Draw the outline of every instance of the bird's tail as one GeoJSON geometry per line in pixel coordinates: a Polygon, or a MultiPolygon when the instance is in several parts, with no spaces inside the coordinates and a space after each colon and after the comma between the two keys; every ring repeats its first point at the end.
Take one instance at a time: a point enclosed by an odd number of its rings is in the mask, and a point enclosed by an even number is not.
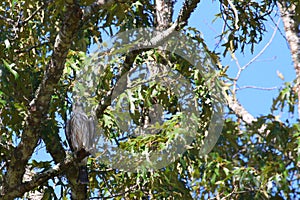
{"type": "Polygon", "coordinates": [[[89,182],[88,177],[88,173],[87,166],[80,166],[79,169],[78,179],[77,181],[81,184],[88,184],[89,182]]]}

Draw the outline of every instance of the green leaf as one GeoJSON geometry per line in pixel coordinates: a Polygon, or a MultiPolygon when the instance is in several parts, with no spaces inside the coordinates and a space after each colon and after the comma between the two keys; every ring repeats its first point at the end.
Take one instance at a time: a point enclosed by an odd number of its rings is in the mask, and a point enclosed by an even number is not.
{"type": "Polygon", "coordinates": [[[16,80],[18,78],[19,76],[18,72],[13,69],[14,66],[16,66],[15,63],[13,63],[9,64],[6,60],[2,59],[2,61],[4,65],[6,68],[7,69],[8,69],[10,73],[12,73],[16,80]]]}

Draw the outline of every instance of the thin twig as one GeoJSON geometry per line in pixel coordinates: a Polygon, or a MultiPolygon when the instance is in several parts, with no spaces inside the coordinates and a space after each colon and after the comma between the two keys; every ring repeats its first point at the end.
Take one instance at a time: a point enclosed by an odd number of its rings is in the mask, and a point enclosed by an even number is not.
{"type": "Polygon", "coordinates": [[[231,0],[227,0],[234,13],[235,17],[235,29],[238,30],[239,28],[238,23],[239,21],[238,12],[231,0]]]}
{"type": "Polygon", "coordinates": [[[269,41],[259,53],[254,57],[245,65],[242,68],[243,70],[249,66],[251,64],[260,56],[261,56],[268,47],[272,42],[277,32],[279,23],[280,23],[281,19],[279,18],[277,22],[272,35],[269,41]]]}
{"type": "Polygon", "coordinates": [[[14,25],[14,20],[11,19],[3,16],[3,15],[0,14],[0,19],[4,21],[5,22],[10,25],[14,25]]]}
{"type": "Polygon", "coordinates": [[[22,26],[23,26],[29,21],[43,8],[49,4],[52,0],[48,0],[50,1],[47,1],[42,5],[35,10],[32,14],[33,15],[28,16],[25,20],[21,22],[22,26]]]}
{"type": "Polygon", "coordinates": [[[265,90],[269,91],[272,90],[278,89],[279,88],[275,86],[273,87],[268,88],[264,87],[253,86],[249,85],[250,86],[245,86],[237,88],[237,90],[250,89],[265,90]]]}
{"type": "Polygon", "coordinates": [[[51,43],[49,42],[45,42],[43,43],[29,47],[25,49],[17,49],[16,48],[15,53],[24,53],[29,52],[33,49],[35,49],[44,45],[47,45],[51,43]]]}
{"type": "Polygon", "coordinates": [[[285,35],[282,31],[278,26],[278,24],[276,24],[276,23],[272,16],[269,16],[271,20],[275,26],[275,28],[276,26],[280,34],[284,39],[286,42],[286,44],[289,50],[289,47],[290,49],[288,41],[285,35]]]}
{"type": "MultiPolygon", "coordinates": [[[[261,56],[269,46],[272,42],[276,34],[278,29],[278,25],[280,22],[280,17],[277,22],[277,26],[275,27],[272,35],[268,42],[259,53],[255,56],[246,64],[242,67],[241,67],[238,65],[239,69],[236,76],[234,80],[235,80],[233,84],[233,93],[234,91],[234,94],[237,89],[237,81],[240,77],[242,72],[243,71],[251,64],[255,61],[257,60],[257,58],[261,56]]],[[[235,61],[236,60],[237,64],[238,64],[237,60],[236,59],[234,56],[235,61]]]]}

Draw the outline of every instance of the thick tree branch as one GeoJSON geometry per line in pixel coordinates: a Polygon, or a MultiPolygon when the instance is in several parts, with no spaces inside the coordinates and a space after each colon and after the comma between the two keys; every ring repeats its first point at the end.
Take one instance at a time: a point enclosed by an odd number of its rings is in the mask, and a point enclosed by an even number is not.
{"type": "MultiPolygon", "coordinates": [[[[103,115],[106,108],[111,105],[111,100],[113,93],[115,87],[112,87],[101,100],[98,105],[97,107],[96,114],[97,118],[102,118],[103,115]]],[[[136,57],[141,51],[139,50],[135,50],[126,55],[124,62],[123,68],[120,73],[118,79],[120,78],[131,69],[132,66],[136,57]]]]}
{"type": "MultiPolygon", "coordinates": [[[[52,76],[53,73],[59,74],[59,78],[61,76],[64,66],[64,62],[71,43],[73,38],[73,35],[77,32],[80,25],[81,21],[87,20],[89,16],[97,12],[102,6],[106,6],[113,1],[99,0],[96,1],[90,6],[85,7],[84,9],[80,11],[79,8],[73,9],[73,14],[77,16],[66,15],[63,26],[60,32],[56,38],[55,46],[58,51],[57,52],[58,56],[54,56],[56,51],[54,51],[53,58],[55,59],[60,58],[64,58],[63,64],[61,59],[55,62],[59,64],[52,72],[46,72],[45,79],[52,76]],[[69,27],[68,21],[72,18],[74,25],[69,27]],[[80,15],[82,11],[82,16],[80,15]]],[[[56,163],[62,162],[65,157],[65,152],[63,148],[60,144],[60,138],[57,134],[50,137],[46,135],[43,135],[43,140],[45,141],[47,149],[50,153],[56,163]]],[[[45,86],[46,84],[40,86],[40,88],[45,86]]],[[[67,11],[68,14],[71,11],[67,11]]]]}
{"type": "Polygon", "coordinates": [[[251,124],[256,121],[255,117],[252,116],[237,100],[230,95],[226,95],[228,96],[226,97],[229,108],[239,117],[245,122],[250,125],[251,124]]]}
{"type": "MultiPolygon", "coordinates": [[[[247,111],[238,101],[235,97],[229,95],[225,95],[228,106],[237,116],[238,117],[242,119],[247,125],[250,125],[257,121],[257,118],[256,118],[247,111]]],[[[268,125],[264,124],[258,129],[258,133],[263,133],[266,131],[267,126],[268,125]]],[[[267,132],[268,135],[269,132],[267,132]]]]}
{"type": "Polygon", "coordinates": [[[63,72],[65,60],[73,38],[79,27],[79,24],[82,14],[80,7],[74,4],[67,4],[65,18],[61,29],[55,41],[53,53],[51,60],[48,64],[42,81],[36,93],[35,98],[31,101],[28,118],[26,120],[26,125],[23,131],[20,144],[15,148],[8,166],[7,176],[7,180],[4,191],[4,195],[9,195],[11,190],[21,184],[22,178],[25,171],[25,167],[35,148],[39,139],[38,133],[40,133],[45,121],[49,107],[49,103],[52,95],[63,72]]]}
{"type": "Polygon", "coordinates": [[[188,24],[188,20],[196,8],[198,3],[201,1],[199,0],[185,0],[181,9],[179,13],[179,15],[177,19],[177,24],[178,22],[180,29],[188,24]]]}
{"type": "MultiPolygon", "coordinates": [[[[35,190],[36,188],[30,191],[25,193],[23,196],[23,198],[25,198],[37,200],[42,200],[42,199],[44,195],[44,186],[40,185],[38,190],[35,190]]],[[[36,174],[37,174],[28,164],[26,167],[25,173],[23,177],[23,183],[26,182],[31,181],[36,174]]]]}
{"type": "MultiPolygon", "coordinates": [[[[162,28],[166,29],[169,25],[172,19],[174,1],[172,0],[156,0],[155,5],[156,3],[156,21],[158,28],[162,28]]],[[[177,31],[181,29],[188,24],[188,20],[196,8],[200,0],[185,0],[177,18],[173,25],[177,31]]]]}
{"type": "Polygon", "coordinates": [[[69,156],[65,161],[56,165],[50,169],[44,172],[36,174],[37,175],[33,176],[31,180],[21,183],[21,184],[14,187],[10,188],[6,194],[0,198],[4,200],[6,199],[9,200],[14,198],[17,197],[21,197],[24,193],[32,190],[37,187],[41,185],[51,178],[53,178],[58,175],[69,169],[73,162],[73,157],[69,156]]]}
{"type": "Polygon", "coordinates": [[[285,1],[278,3],[278,7],[280,8],[281,16],[284,26],[287,40],[289,44],[290,49],[292,58],[294,64],[294,68],[296,73],[296,86],[295,84],[296,91],[298,95],[298,117],[300,120],[300,13],[296,13],[298,12],[300,7],[299,3],[294,5],[289,3],[285,3],[287,2],[285,1]]]}
{"type": "Polygon", "coordinates": [[[157,27],[159,30],[163,30],[169,27],[170,23],[172,22],[173,10],[174,4],[174,0],[156,0],[155,3],[155,7],[156,11],[155,15],[157,27]]]}
{"type": "MultiPolygon", "coordinates": [[[[97,12],[102,7],[108,6],[112,1],[98,0],[91,5],[87,7],[83,10],[81,10],[77,7],[72,11],[74,15],[68,16],[68,11],[63,25],[62,30],[56,39],[55,48],[59,49],[64,49],[64,52],[58,50],[58,57],[63,57],[63,63],[62,60],[57,61],[60,63],[59,68],[60,77],[64,67],[64,62],[71,43],[74,35],[78,30],[80,28],[80,24],[88,20],[89,16],[97,12]],[[74,26],[69,26],[68,21],[72,20],[72,25],[74,22],[74,26]]],[[[78,167],[75,163],[70,165],[68,170],[66,171],[66,175],[69,181],[72,193],[72,199],[87,199],[87,190],[86,185],[78,184],[77,181],[77,173],[75,173],[79,171],[78,167]]],[[[53,136],[42,139],[45,141],[47,148],[51,155],[54,159],[56,163],[62,162],[65,157],[65,153],[63,148],[60,144],[60,139],[58,135],[53,136]]],[[[58,69],[52,69],[56,71],[58,69]]],[[[50,74],[54,72],[53,70],[50,74]]]]}

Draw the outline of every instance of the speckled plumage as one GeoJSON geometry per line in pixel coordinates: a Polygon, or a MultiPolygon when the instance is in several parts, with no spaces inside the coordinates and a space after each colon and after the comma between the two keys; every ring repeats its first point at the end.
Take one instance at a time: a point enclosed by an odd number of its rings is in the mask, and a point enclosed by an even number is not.
{"type": "MultiPolygon", "coordinates": [[[[70,119],[67,124],[66,130],[66,134],[69,145],[72,151],[73,152],[74,152],[77,157],[81,157],[80,153],[85,152],[86,154],[91,151],[93,144],[95,132],[94,121],[87,116],[83,109],[83,105],[79,103],[75,103],[73,106],[73,112],[70,119]]],[[[88,174],[86,165],[87,163],[87,158],[84,158],[80,163],[79,168],[78,181],[82,184],[88,184],[88,174]]]]}

